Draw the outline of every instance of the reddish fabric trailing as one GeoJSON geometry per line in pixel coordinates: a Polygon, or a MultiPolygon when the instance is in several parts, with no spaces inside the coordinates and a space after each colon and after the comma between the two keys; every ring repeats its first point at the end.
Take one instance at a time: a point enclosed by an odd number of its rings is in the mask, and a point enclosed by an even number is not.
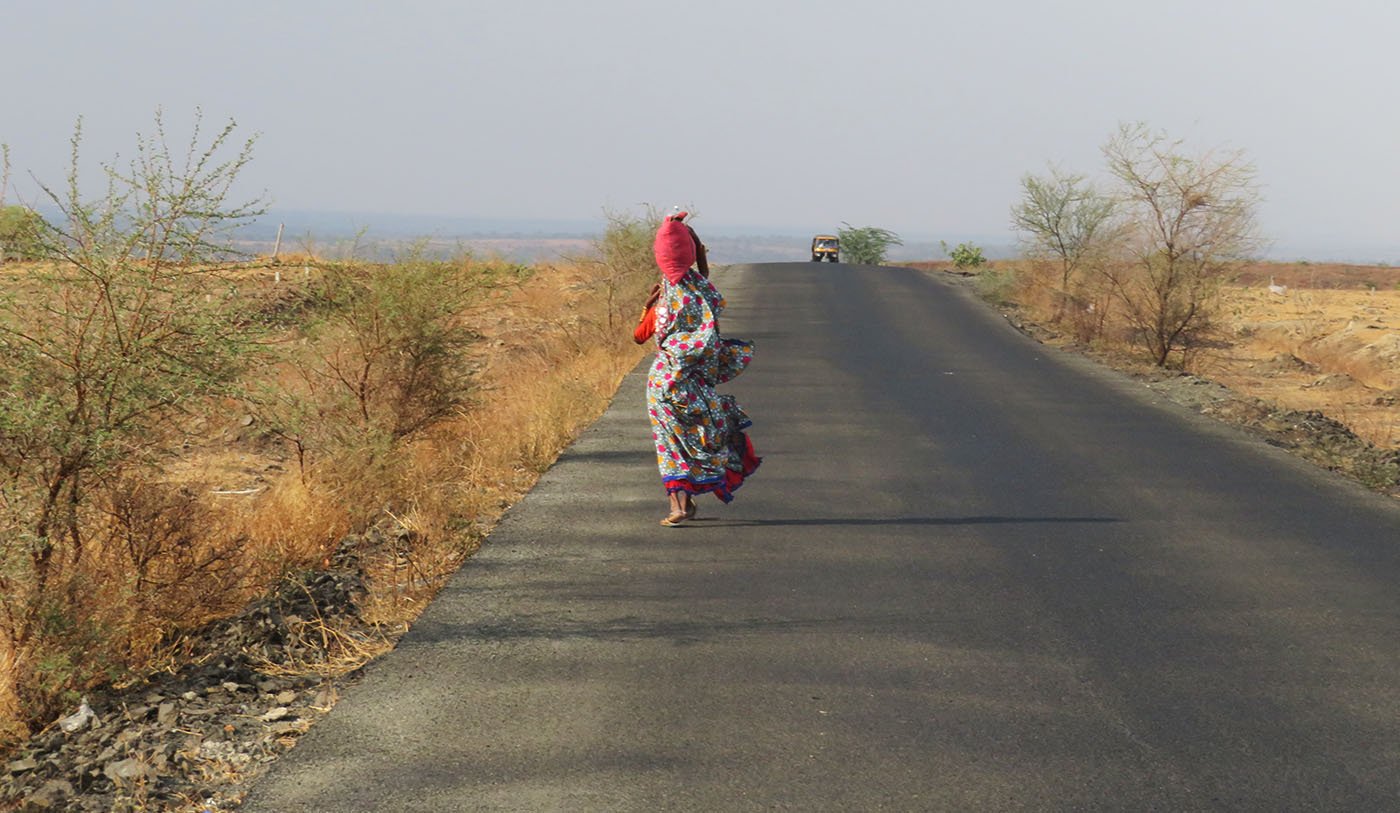
{"type": "Polygon", "coordinates": [[[741,471],[727,470],[721,480],[699,482],[682,477],[665,478],[663,484],[668,494],[684,491],[692,495],[712,493],[723,502],[728,503],[733,500],[733,492],[743,485],[744,481],[756,471],[762,462],[762,458],[757,456],[751,441],[746,433],[740,433],[744,448],[741,471]]]}

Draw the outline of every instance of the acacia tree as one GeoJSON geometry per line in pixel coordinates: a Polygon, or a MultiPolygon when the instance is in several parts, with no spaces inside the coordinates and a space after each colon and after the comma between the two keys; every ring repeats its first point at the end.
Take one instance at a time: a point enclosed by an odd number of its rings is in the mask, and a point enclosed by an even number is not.
{"type": "Polygon", "coordinates": [[[331,448],[353,446],[387,449],[464,407],[470,394],[474,370],[467,355],[478,337],[463,316],[484,291],[507,285],[506,276],[519,277],[521,268],[507,264],[474,263],[468,253],[442,260],[428,256],[426,243],[417,243],[392,264],[350,262],[326,264],[314,291],[323,313],[310,321],[301,340],[287,344],[281,358],[301,381],[292,387],[280,383],[262,388],[255,401],[271,432],[291,444],[305,478],[307,455],[313,450],[323,455],[331,448]]]}
{"type": "Polygon", "coordinates": [[[602,236],[593,242],[593,257],[584,261],[598,268],[598,275],[594,283],[602,292],[605,301],[609,334],[616,334],[618,326],[642,298],[648,284],[656,278],[657,273],[652,251],[654,236],[662,221],[662,215],[652,206],[642,215],[611,211],[606,212],[608,224],[602,236]]]}
{"type": "Polygon", "coordinates": [[[903,245],[902,241],[896,233],[886,229],[870,226],[857,228],[843,222],[844,228],[838,231],[841,251],[848,263],[872,265],[878,265],[884,263],[886,253],[891,246],[903,245]]]}
{"type": "Polygon", "coordinates": [[[103,164],[105,191],[92,200],[85,197],[79,175],[80,120],[71,141],[71,161],[65,188],[41,187],[62,217],[40,229],[45,263],[26,277],[10,280],[0,298],[0,573],[0,610],[13,652],[23,650],[40,619],[63,613],[49,591],[65,567],[75,566],[84,553],[86,515],[92,495],[127,472],[158,459],[164,436],[184,410],[207,398],[234,392],[236,379],[253,346],[257,325],[246,315],[225,272],[233,255],[227,247],[231,230],[261,212],[259,203],[229,204],[230,188],[251,157],[252,139],[236,147],[232,120],[205,142],[196,117],[193,133],[183,151],[171,150],[159,111],[153,136],[138,136],[135,158],[124,167],[103,164]]]}
{"type": "Polygon", "coordinates": [[[1077,277],[1098,260],[1102,260],[1114,241],[1115,200],[1099,191],[1082,175],[1066,173],[1053,166],[1047,176],[1025,175],[1021,178],[1022,198],[1012,209],[1012,227],[1024,234],[1031,256],[1052,261],[1059,269],[1060,315],[1077,277]]]}
{"type": "Polygon", "coordinates": [[[1117,203],[1123,216],[1119,261],[1108,264],[1106,273],[1126,315],[1153,361],[1165,367],[1175,352],[1184,352],[1201,329],[1208,325],[1213,298],[1224,274],[1233,263],[1246,258],[1260,246],[1255,217],[1259,196],[1254,182],[1255,170],[1240,151],[1183,154],[1182,143],[1140,124],[1122,126],[1103,148],[1110,173],[1119,186],[1117,203]]]}

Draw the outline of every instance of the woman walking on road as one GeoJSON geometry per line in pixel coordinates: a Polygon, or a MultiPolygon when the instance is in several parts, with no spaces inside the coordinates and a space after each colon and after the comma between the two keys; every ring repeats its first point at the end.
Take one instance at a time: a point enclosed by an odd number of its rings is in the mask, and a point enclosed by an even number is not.
{"type": "Polygon", "coordinates": [[[702,245],[692,229],[683,222],[687,212],[667,216],[658,230],[653,247],[663,281],[654,287],[634,337],[639,344],[654,334],[658,350],[647,381],[647,403],[660,472],[670,504],[670,513],[660,523],[673,528],[696,516],[695,495],[712,492],[725,503],[761,463],[745,431],[751,422],[731,395],[719,395],[714,387],[739,375],[752,359],[753,343],[721,337],[718,320],[726,302],[708,279],[708,266],[702,245]]]}

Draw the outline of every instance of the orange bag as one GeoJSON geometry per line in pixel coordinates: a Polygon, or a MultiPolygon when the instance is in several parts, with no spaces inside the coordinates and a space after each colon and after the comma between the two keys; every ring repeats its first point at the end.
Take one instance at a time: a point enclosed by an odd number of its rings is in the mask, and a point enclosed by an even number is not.
{"type": "Polygon", "coordinates": [[[655,305],[649,307],[643,312],[637,325],[634,330],[633,337],[634,342],[638,344],[643,344],[654,335],[656,318],[655,309],[655,305]]]}

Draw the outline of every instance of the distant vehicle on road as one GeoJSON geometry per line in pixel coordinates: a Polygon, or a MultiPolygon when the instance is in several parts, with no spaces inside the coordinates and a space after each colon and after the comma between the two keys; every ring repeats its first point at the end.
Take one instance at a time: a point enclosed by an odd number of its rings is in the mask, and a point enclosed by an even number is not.
{"type": "Polygon", "coordinates": [[[813,236],[811,252],[811,261],[818,262],[825,258],[831,262],[839,262],[839,240],[837,236],[824,234],[813,236]]]}

